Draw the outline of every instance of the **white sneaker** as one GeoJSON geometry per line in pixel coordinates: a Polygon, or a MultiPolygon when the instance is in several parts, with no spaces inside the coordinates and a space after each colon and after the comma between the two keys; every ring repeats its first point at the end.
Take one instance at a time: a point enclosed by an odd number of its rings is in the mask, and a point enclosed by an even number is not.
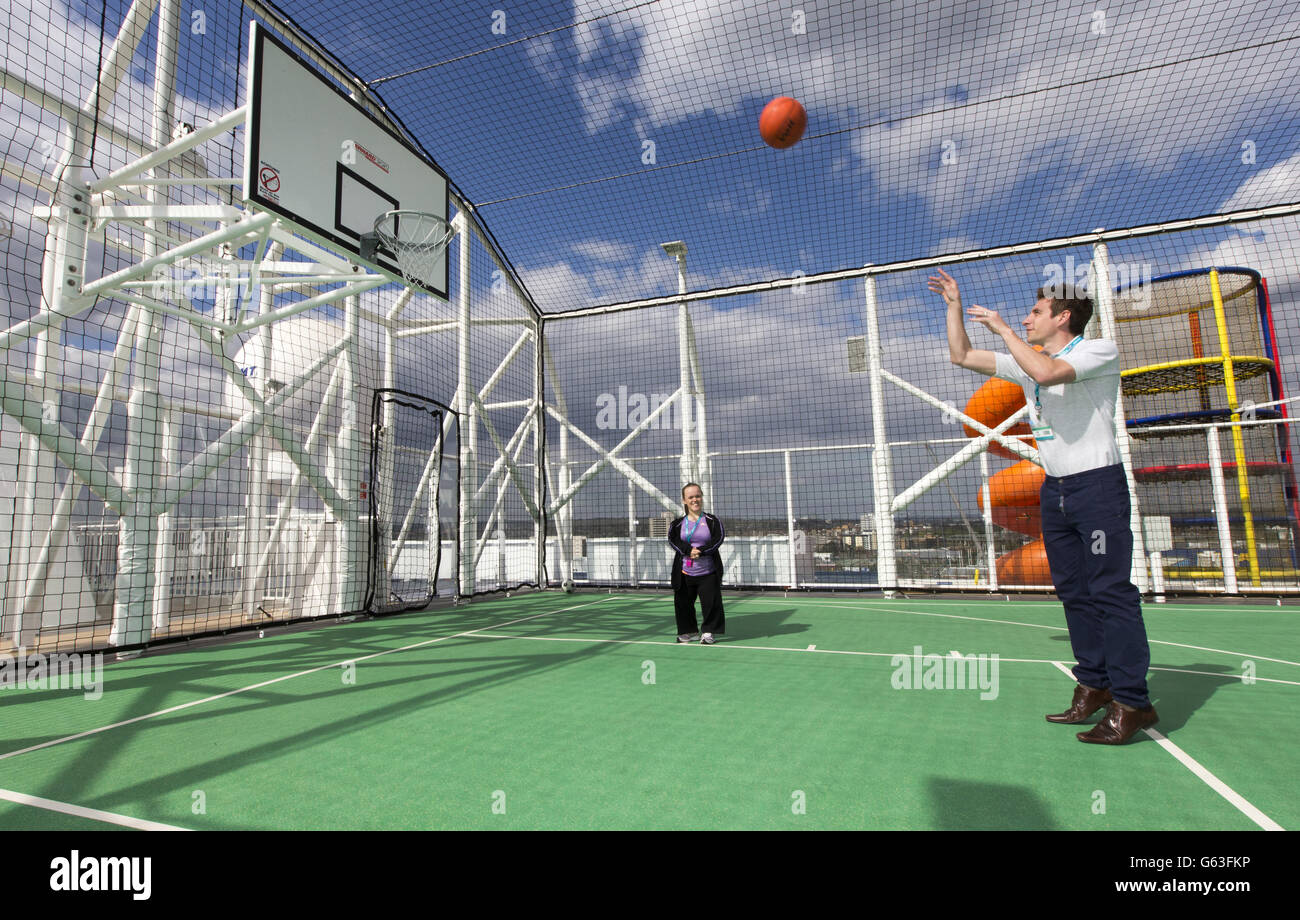
{"type": "Polygon", "coordinates": [[[687,644],[701,637],[696,633],[688,634],[678,635],[677,642],[683,644],[687,644]]]}
{"type": "Polygon", "coordinates": [[[712,633],[706,632],[702,634],[700,641],[703,644],[715,644],[716,640],[712,633]]]}

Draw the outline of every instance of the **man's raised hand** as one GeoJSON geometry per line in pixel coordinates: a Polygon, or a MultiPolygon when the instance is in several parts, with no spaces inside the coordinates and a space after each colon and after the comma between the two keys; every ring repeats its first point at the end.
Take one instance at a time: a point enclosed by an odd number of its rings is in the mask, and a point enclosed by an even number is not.
{"type": "Polygon", "coordinates": [[[967,313],[973,321],[982,325],[995,334],[1001,335],[1010,328],[997,312],[975,305],[968,309],[967,313]]]}
{"type": "Polygon", "coordinates": [[[961,300],[957,282],[941,268],[937,269],[939,276],[931,276],[928,280],[929,290],[942,296],[947,306],[960,308],[961,300]]]}

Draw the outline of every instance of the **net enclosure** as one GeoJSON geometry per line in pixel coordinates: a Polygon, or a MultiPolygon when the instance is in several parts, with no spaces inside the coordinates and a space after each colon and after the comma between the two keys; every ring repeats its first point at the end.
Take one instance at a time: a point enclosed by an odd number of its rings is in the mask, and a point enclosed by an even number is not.
{"type": "Polygon", "coordinates": [[[1042,474],[1018,395],[948,362],[942,308],[925,281],[942,266],[967,298],[1018,322],[1045,283],[1086,286],[1098,307],[1087,333],[1117,342],[1124,376],[1115,422],[1134,505],[1133,579],[1145,593],[1300,593],[1300,511],[1291,446],[1300,288],[1300,11],[1281,3],[1154,2],[1092,8],[1071,3],[649,2],[374,3],[9,0],[0,45],[0,250],[4,259],[0,484],[3,648],[132,650],[166,639],[296,620],[403,609],[527,585],[666,586],[671,553],[664,537],[688,481],[727,525],[726,584],[767,588],[1033,590],[1050,588],[1035,502],[1042,474]],[[798,98],[809,115],[803,140],[783,151],[762,143],[757,114],[775,96],[798,98]],[[416,214],[451,240],[412,255],[414,219],[392,218],[388,243],[362,245],[384,215],[416,214]]]}

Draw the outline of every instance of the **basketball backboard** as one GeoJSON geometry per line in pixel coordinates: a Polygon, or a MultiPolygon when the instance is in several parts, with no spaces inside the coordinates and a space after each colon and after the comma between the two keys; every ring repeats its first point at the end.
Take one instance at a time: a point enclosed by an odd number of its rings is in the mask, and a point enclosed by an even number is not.
{"type": "MultiPolygon", "coordinates": [[[[421,210],[448,220],[449,200],[447,179],[434,164],[372,116],[255,21],[251,24],[244,182],[244,201],[289,219],[308,235],[339,245],[360,260],[360,235],[372,232],[375,219],[388,210],[421,210]]],[[[445,251],[422,285],[430,292],[444,298],[448,297],[448,271],[445,251]]],[[[401,271],[391,252],[381,248],[373,259],[365,260],[400,277],[401,271]]]]}

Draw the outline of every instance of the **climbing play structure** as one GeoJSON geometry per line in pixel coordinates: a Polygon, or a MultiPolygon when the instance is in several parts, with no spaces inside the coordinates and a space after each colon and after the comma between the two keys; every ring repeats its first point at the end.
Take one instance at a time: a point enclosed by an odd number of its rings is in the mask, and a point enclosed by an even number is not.
{"type": "MultiPolygon", "coordinates": [[[[1287,412],[1266,279],[1256,270],[1239,267],[1210,267],[1171,274],[1116,288],[1114,304],[1125,414],[1139,509],[1146,520],[1168,519],[1174,539],[1159,564],[1168,582],[1189,587],[1198,582],[1224,583],[1231,592],[1241,583],[1260,588],[1271,578],[1295,577],[1300,510],[1286,422],[1287,412]]],[[[995,561],[999,586],[1051,585],[1042,536],[1037,494],[1044,475],[1041,468],[994,443],[989,452],[1019,461],[992,474],[987,481],[988,515],[995,525],[1031,538],[995,561]]],[[[978,388],[965,407],[966,415],[993,428],[1025,406],[1020,386],[994,378],[978,388]]],[[[1007,431],[1032,446],[1028,425],[1020,423],[1007,431]]]]}

